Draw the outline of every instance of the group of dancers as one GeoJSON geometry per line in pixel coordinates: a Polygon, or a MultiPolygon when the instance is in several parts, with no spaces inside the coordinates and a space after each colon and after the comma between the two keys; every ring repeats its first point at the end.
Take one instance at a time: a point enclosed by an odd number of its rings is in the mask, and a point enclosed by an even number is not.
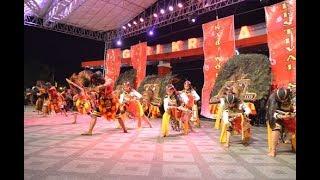
{"type": "MultiPolygon", "coordinates": [[[[73,118],[72,123],[76,125],[78,114],[86,114],[91,117],[88,130],[81,135],[92,135],[98,118],[103,118],[109,121],[113,121],[117,122],[117,127],[120,127],[124,133],[128,132],[125,121],[129,119],[133,119],[137,121],[137,129],[142,129],[142,123],[147,124],[152,129],[152,124],[146,115],[142,104],[143,100],[143,96],[133,88],[129,82],[122,83],[122,90],[114,90],[112,80],[103,78],[101,73],[91,73],[87,81],[81,80],[80,75],[74,74],[70,79],[66,79],[71,88],[61,93],[53,86],[39,86],[38,99],[36,105],[36,109],[43,112],[45,116],[51,112],[57,113],[62,112],[67,118],[66,110],[71,110],[73,118]],[[72,104],[69,108],[70,102],[72,104]]],[[[210,103],[216,105],[211,112],[215,115],[215,128],[221,130],[219,140],[227,149],[230,145],[230,139],[232,134],[240,134],[243,145],[248,145],[252,135],[250,127],[250,116],[256,113],[253,103],[248,102],[244,102],[237,92],[236,87],[227,87],[220,96],[210,99],[210,103]]],[[[160,136],[164,138],[170,136],[170,126],[173,131],[178,131],[185,135],[194,131],[193,127],[201,127],[200,119],[198,114],[198,104],[200,97],[193,88],[190,81],[185,81],[183,90],[179,91],[171,84],[166,85],[166,95],[163,100],[164,112],[162,116],[161,129],[160,136]]],[[[267,103],[267,113],[266,117],[267,121],[268,134],[269,156],[276,156],[276,151],[279,140],[283,140],[284,135],[291,138],[292,147],[295,152],[295,95],[294,87],[276,89],[270,96],[267,103]]]]}

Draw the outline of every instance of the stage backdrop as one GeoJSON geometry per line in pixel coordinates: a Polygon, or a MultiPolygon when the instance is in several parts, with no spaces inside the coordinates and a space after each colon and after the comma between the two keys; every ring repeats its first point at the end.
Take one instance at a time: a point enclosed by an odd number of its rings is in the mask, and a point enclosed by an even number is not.
{"type": "Polygon", "coordinates": [[[213,87],[217,76],[219,71],[224,63],[235,54],[235,44],[234,21],[234,16],[231,16],[213,21],[202,25],[203,31],[203,40],[204,62],[203,70],[204,74],[204,83],[202,91],[201,108],[201,115],[212,119],[212,115],[209,110],[209,105],[210,93],[213,87]]]}
{"type": "Polygon", "coordinates": [[[269,58],[271,62],[271,65],[273,77],[273,87],[279,87],[286,86],[290,83],[296,83],[296,0],[287,0],[265,8],[266,19],[268,40],[268,45],[270,54],[269,58]]]}
{"type": "Polygon", "coordinates": [[[110,78],[112,81],[114,86],[114,84],[119,75],[121,66],[121,51],[118,47],[118,49],[108,49],[106,53],[105,70],[105,76],[106,78],[110,78]]]}
{"type": "Polygon", "coordinates": [[[138,88],[140,84],[143,80],[145,78],[146,72],[147,53],[147,44],[145,41],[144,43],[140,43],[136,45],[131,46],[131,63],[133,67],[133,68],[137,70],[137,75],[136,79],[135,88],[138,88]]]}

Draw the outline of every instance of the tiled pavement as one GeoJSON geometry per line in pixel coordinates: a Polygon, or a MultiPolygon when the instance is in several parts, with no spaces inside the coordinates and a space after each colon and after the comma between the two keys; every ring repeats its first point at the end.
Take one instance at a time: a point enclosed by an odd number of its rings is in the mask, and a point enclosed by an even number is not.
{"type": "Polygon", "coordinates": [[[291,153],[289,145],[281,145],[279,154],[275,159],[267,156],[266,127],[253,127],[253,139],[248,147],[241,145],[239,137],[231,137],[232,144],[229,150],[225,150],[218,142],[219,132],[213,128],[213,122],[203,121],[203,126],[187,136],[182,136],[176,133],[172,136],[163,140],[159,138],[160,126],[160,119],[152,120],[153,128],[144,128],[140,131],[133,129],[133,122],[130,120],[125,123],[129,126],[129,133],[125,134],[115,127],[115,123],[99,119],[96,126],[93,136],[81,136],[80,134],[86,130],[90,119],[88,116],[80,116],[78,124],[71,124],[71,115],[67,118],[59,114],[43,118],[35,112],[25,112],[25,135],[24,139],[25,169],[25,179],[53,180],[57,179],[61,180],[108,179],[126,179],[139,178],[139,180],[168,179],[176,180],[181,179],[259,179],[295,179],[296,169],[296,155],[291,153]]]}

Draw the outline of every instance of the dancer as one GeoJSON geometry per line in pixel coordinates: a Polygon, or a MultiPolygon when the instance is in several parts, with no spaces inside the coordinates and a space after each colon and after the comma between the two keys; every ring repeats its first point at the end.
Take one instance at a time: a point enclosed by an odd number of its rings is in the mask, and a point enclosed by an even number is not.
{"type": "Polygon", "coordinates": [[[221,129],[223,126],[223,121],[221,121],[224,108],[225,104],[225,98],[228,94],[232,94],[232,91],[230,87],[226,87],[222,90],[221,95],[219,92],[219,95],[211,98],[210,101],[211,105],[212,104],[210,113],[214,114],[215,122],[215,126],[214,124],[215,129],[221,129]]]}
{"type": "Polygon", "coordinates": [[[68,79],[65,80],[70,84],[70,88],[76,88],[74,89],[76,93],[73,97],[74,106],[76,111],[73,112],[73,120],[72,124],[76,124],[78,114],[90,114],[92,108],[91,107],[89,96],[85,90],[85,89],[81,87],[77,84],[75,83],[76,81],[77,80],[73,79],[74,82],[68,79]]]}
{"type": "MultiPolygon", "coordinates": [[[[184,107],[192,111],[192,116],[190,119],[190,121],[192,121],[196,127],[200,127],[200,119],[198,113],[198,108],[197,103],[200,99],[200,97],[194,89],[192,88],[191,83],[191,82],[187,80],[187,81],[184,82],[184,89],[179,93],[182,93],[182,96],[186,96],[188,98],[183,98],[183,102],[185,106],[184,107]]],[[[185,111],[181,113],[186,113],[186,111],[185,111]]],[[[191,128],[191,123],[190,126],[191,128]]]]}
{"type": "Polygon", "coordinates": [[[127,112],[129,115],[130,116],[138,120],[138,129],[141,129],[141,123],[142,121],[146,122],[149,126],[151,129],[152,127],[152,126],[149,119],[148,118],[144,113],[143,107],[142,106],[140,102],[140,100],[142,97],[142,95],[134,89],[131,87],[130,82],[125,82],[123,85],[123,92],[121,93],[119,103],[120,101],[120,110],[123,112],[127,112]]]}
{"type": "Polygon", "coordinates": [[[181,125],[183,122],[183,126],[184,134],[187,134],[189,129],[189,119],[190,119],[192,115],[190,110],[181,106],[183,103],[182,99],[183,97],[185,95],[177,93],[175,87],[171,84],[170,84],[166,86],[166,92],[167,94],[164,99],[164,104],[163,102],[165,112],[162,117],[161,133],[160,137],[165,137],[169,135],[169,123],[171,123],[171,126],[173,130],[180,131],[182,125],[181,125]],[[184,113],[185,118],[184,116],[182,119],[182,111],[187,111],[190,113],[184,113]]]}
{"type": "MultiPolygon", "coordinates": [[[[266,117],[267,121],[268,137],[268,141],[269,151],[268,155],[274,157],[276,156],[276,149],[280,136],[287,131],[295,135],[296,127],[296,122],[294,108],[292,101],[292,95],[289,89],[285,88],[279,88],[271,94],[268,100],[267,105],[267,113],[266,117]]],[[[295,144],[291,147],[295,148],[295,144]]],[[[294,142],[295,143],[295,139],[294,142]]]]}
{"type": "Polygon", "coordinates": [[[65,104],[63,96],[58,92],[54,86],[52,86],[48,91],[49,93],[50,105],[51,113],[52,111],[56,113],[62,112],[67,118],[67,116],[64,106],[64,102],[65,104]]]}
{"type": "Polygon", "coordinates": [[[220,138],[220,142],[225,144],[224,146],[228,148],[230,146],[230,142],[231,132],[233,132],[241,134],[242,140],[243,145],[247,145],[249,140],[251,136],[249,119],[247,118],[250,113],[250,109],[233,94],[230,94],[226,96],[225,101],[226,105],[222,115],[223,125],[221,132],[220,138]]]}
{"type": "Polygon", "coordinates": [[[92,133],[96,123],[98,117],[103,117],[108,121],[117,119],[124,133],[128,133],[124,123],[124,119],[123,112],[120,111],[120,105],[119,101],[117,97],[113,92],[112,89],[113,89],[111,85],[107,85],[98,88],[97,100],[96,102],[95,109],[91,115],[91,119],[88,131],[80,135],[92,135],[92,133]]]}

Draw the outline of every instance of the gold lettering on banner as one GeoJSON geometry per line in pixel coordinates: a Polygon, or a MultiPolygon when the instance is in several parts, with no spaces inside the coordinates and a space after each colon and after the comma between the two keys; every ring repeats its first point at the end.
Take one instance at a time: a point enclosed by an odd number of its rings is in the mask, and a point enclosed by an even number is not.
{"type": "MultiPolygon", "coordinates": [[[[221,68],[221,64],[223,59],[220,54],[221,54],[221,43],[222,33],[222,29],[220,25],[218,23],[217,26],[216,24],[214,28],[215,34],[215,44],[217,47],[218,53],[216,57],[215,56],[215,61],[218,63],[215,65],[215,69],[220,70],[221,68]]],[[[218,74],[219,73],[216,73],[216,78],[218,74]]]]}
{"type": "Polygon", "coordinates": [[[162,54],[164,50],[163,49],[163,45],[157,44],[156,47],[156,54],[162,54]]]}
{"type": "Polygon", "coordinates": [[[179,40],[181,41],[172,42],[172,52],[181,51],[182,50],[183,42],[184,41],[179,40]]]}
{"type": "Polygon", "coordinates": [[[178,51],[179,47],[178,46],[178,42],[172,42],[172,52],[178,51]]]}
{"type": "Polygon", "coordinates": [[[191,49],[198,48],[199,44],[199,42],[197,38],[192,38],[188,39],[188,49],[191,49]]]}
{"type": "Polygon", "coordinates": [[[294,42],[294,37],[292,28],[288,28],[290,29],[285,29],[286,35],[289,36],[285,39],[285,43],[289,46],[287,47],[285,48],[290,52],[295,48],[294,45],[293,40],[294,42]]]}
{"type": "Polygon", "coordinates": [[[125,49],[124,51],[123,49],[122,56],[124,58],[130,58],[131,56],[130,50],[129,49],[125,49]]]}
{"type": "MultiPolygon", "coordinates": [[[[295,36],[294,35],[293,28],[289,28],[287,27],[284,31],[287,37],[284,39],[286,47],[284,48],[290,53],[287,58],[286,61],[288,63],[287,66],[287,70],[291,71],[292,69],[293,71],[293,64],[295,60],[296,62],[296,58],[294,54],[292,54],[292,50],[295,48],[294,41],[295,36]]],[[[292,12],[290,8],[288,7],[289,5],[285,1],[282,5],[282,9],[284,10],[283,15],[284,20],[283,25],[286,26],[292,25],[293,19],[292,12]]]]}
{"type": "Polygon", "coordinates": [[[286,20],[282,23],[285,25],[291,25],[293,20],[292,15],[292,13],[288,7],[286,2],[285,1],[282,5],[282,9],[284,10],[283,14],[283,18],[286,20]]]}
{"type": "Polygon", "coordinates": [[[296,57],[292,55],[289,55],[289,56],[286,61],[290,62],[291,61],[296,61],[296,57]]]}

